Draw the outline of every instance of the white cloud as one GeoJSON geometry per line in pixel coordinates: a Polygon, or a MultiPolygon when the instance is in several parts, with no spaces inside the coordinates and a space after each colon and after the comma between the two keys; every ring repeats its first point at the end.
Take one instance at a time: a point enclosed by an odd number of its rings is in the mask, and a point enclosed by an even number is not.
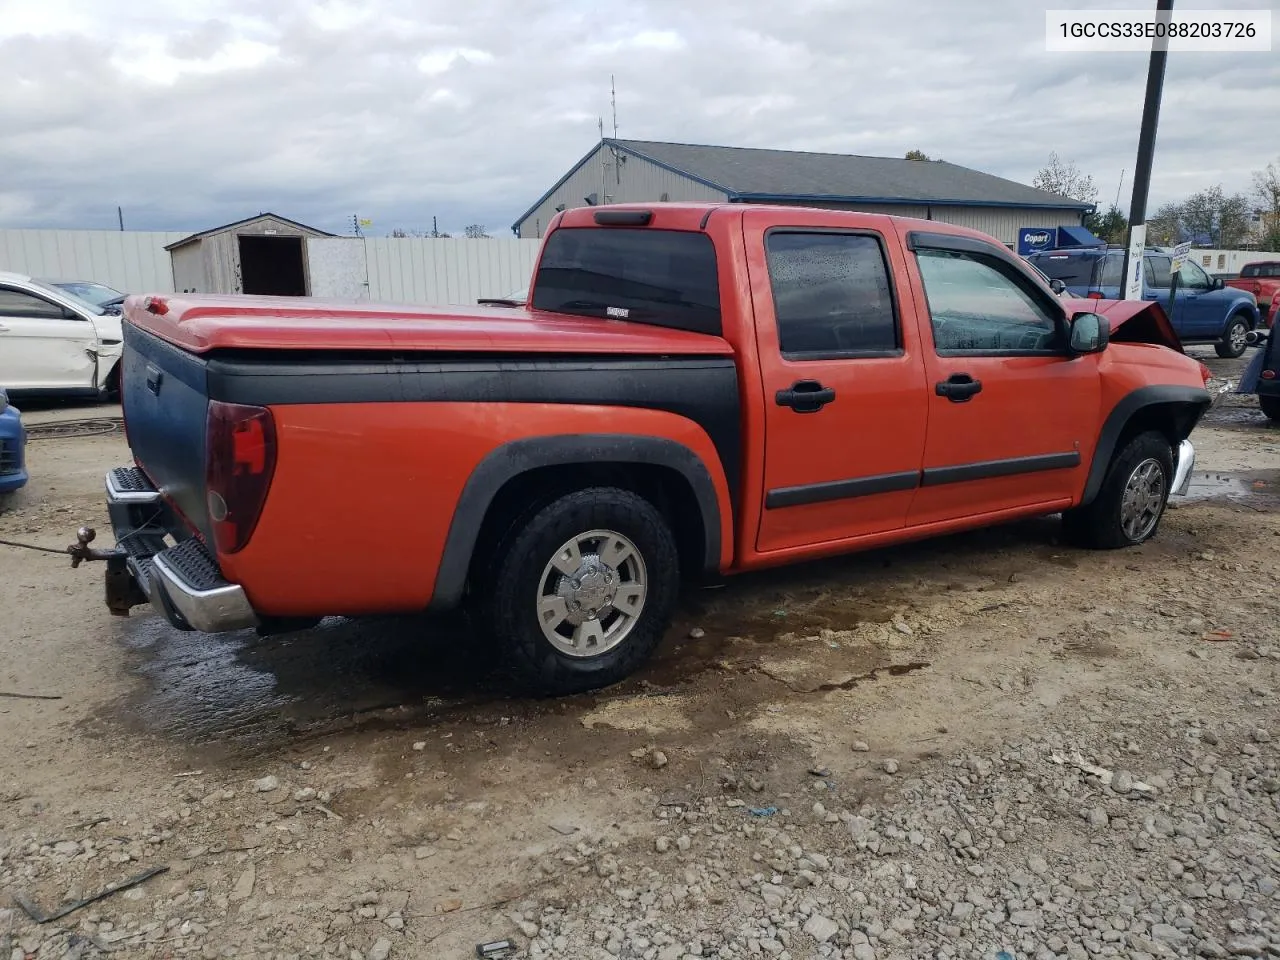
{"type": "MultiPolygon", "coordinates": [[[[1093,175],[1108,202],[1123,168],[1127,204],[1147,62],[1145,54],[1048,54],[1043,51],[1044,11],[1062,0],[787,0],[702,0],[473,0],[469,5],[379,0],[0,0],[0,226],[111,226],[119,203],[130,226],[194,230],[268,209],[339,232],[356,209],[386,228],[483,223],[498,234],[595,142],[599,116],[609,125],[609,77],[615,75],[621,137],[897,155],[911,148],[1027,183],[1052,149],[1093,175]]],[[[1280,61],[1272,54],[1170,56],[1152,186],[1152,206],[1213,183],[1244,192],[1252,172],[1280,155],[1280,128],[1266,117],[1280,95],[1280,61]]],[[[1280,0],[1232,0],[1232,5],[1275,9],[1280,0]]]]}

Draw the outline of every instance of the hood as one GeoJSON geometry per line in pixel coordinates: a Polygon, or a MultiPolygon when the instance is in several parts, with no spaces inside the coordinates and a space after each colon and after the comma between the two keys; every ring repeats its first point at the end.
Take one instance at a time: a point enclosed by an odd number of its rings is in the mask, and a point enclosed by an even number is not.
{"type": "Polygon", "coordinates": [[[1181,343],[1161,305],[1152,301],[1063,298],[1062,303],[1069,317],[1079,312],[1091,312],[1106,317],[1110,325],[1110,340],[1116,342],[1149,343],[1162,345],[1180,353],[1184,352],[1181,343]]]}

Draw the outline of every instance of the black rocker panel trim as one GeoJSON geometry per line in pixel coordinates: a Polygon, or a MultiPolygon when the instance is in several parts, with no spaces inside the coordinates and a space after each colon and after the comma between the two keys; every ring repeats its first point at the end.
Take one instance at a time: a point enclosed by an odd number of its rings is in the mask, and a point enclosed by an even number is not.
{"type": "Polygon", "coordinates": [[[444,547],[429,609],[446,610],[456,606],[462,598],[479,531],[494,497],[507,482],[531,470],[551,466],[579,463],[643,464],[666,467],[680,474],[693,491],[702,519],[704,534],[703,572],[714,575],[720,568],[722,517],[712,478],[707,467],[692,450],[674,441],[662,438],[614,434],[576,434],[564,436],[538,437],[507,443],[489,453],[473,470],[458,501],[444,547]]]}
{"type": "Polygon", "coordinates": [[[922,473],[922,486],[929,486],[996,478],[1021,474],[1076,467],[1082,462],[1078,451],[975,462],[958,465],[925,469],[922,473]]]}
{"type": "Polygon", "coordinates": [[[766,493],[765,509],[775,509],[814,504],[877,494],[909,490],[918,487],[920,476],[919,470],[772,489],[766,493]]]}
{"type": "Polygon", "coordinates": [[[736,367],[732,358],[699,356],[634,357],[532,356],[505,357],[479,354],[456,356],[425,355],[401,359],[387,355],[340,359],[317,351],[283,357],[266,351],[213,357],[207,362],[209,398],[255,405],[318,403],[435,402],[488,402],[586,404],[665,410],[696,422],[705,430],[715,447],[736,507],[741,475],[740,399],[736,367]]]}

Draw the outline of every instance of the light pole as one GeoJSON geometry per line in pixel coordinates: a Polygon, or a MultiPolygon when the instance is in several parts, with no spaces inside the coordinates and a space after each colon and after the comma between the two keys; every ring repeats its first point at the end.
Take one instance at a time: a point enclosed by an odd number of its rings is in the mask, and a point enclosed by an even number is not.
{"type": "MultiPolygon", "coordinates": [[[[1142,262],[1146,236],[1146,209],[1167,55],[1167,35],[1153,37],[1141,125],[1129,218],[1130,222],[1129,243],[1125,253],[1123,299],[1142,299],[1142,262]]],[[[1173,0],[1157,0],[1157,23],[1167,26],[1172,20],[1173,0]]]]}

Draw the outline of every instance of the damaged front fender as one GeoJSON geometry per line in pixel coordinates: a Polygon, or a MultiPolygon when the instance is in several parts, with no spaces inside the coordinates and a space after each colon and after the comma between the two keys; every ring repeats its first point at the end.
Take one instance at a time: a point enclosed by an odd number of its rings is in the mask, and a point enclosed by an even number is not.
{"type": "Polygon", "coordinates": [[[1106,317],[1110,326],[1110,338],[1111,342],[1150,343],[1165,346],[1179,353],[1184,353],[1182,345],[1164,309],[1158,302],[1150,301],[1125,300],[1073,299],[1064,298],[1062,302],[1069,316],[1082,312],[1091,312],[1106,317]]]}

